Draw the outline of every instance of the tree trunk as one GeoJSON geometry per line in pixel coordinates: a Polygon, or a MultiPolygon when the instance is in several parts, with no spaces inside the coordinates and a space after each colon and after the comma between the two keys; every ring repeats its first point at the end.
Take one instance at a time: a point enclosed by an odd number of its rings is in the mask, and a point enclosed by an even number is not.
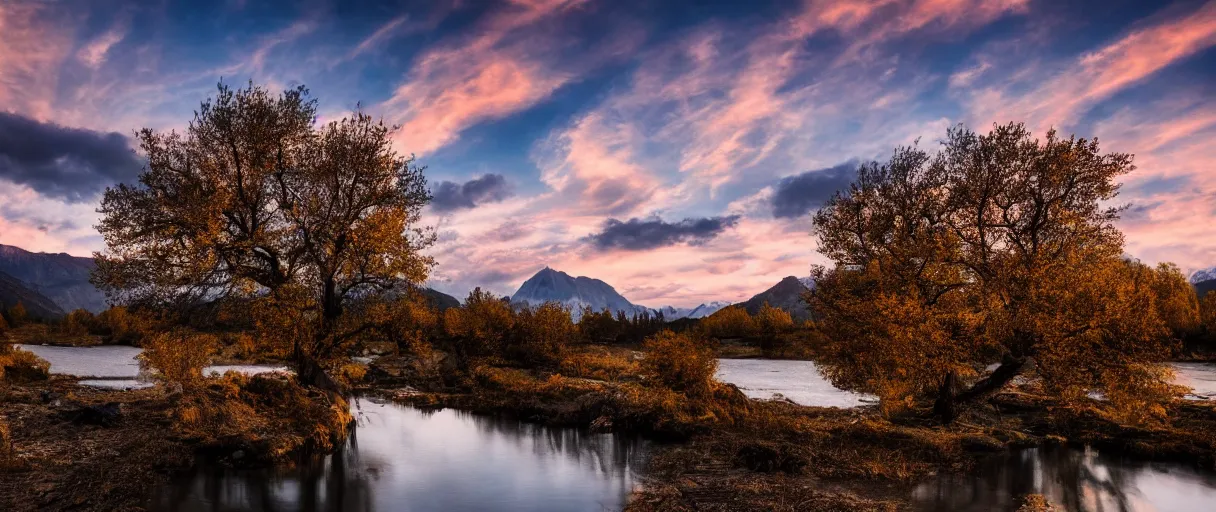
{"type": "Polygon", "coordinates": [[[955,391],[957,378],[955,371],[949,371],[939,387],[938,396],[934,405],[934,414],[944,423],[952,423],[957,415],[955,391]]]}
{"type": "Polygon", "coordinates": [[[999,391],[1022,371],[1028,361],[1026,357],[1017,358],[1007,355],[999,367],[995,369],[992,373],[968,389],[956,394],[954,390],[956,378],[953,371],[948,374],[939,390],[938,397],[934,407],[934,414],[945,423],[950,423],[957,417],[958,409],[987,398],[999,391]]]}

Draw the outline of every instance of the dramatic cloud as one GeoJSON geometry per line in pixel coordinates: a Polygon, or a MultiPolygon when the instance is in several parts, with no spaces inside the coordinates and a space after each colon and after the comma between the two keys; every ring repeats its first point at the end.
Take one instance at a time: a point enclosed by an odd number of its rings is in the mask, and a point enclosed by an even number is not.
{"type": "Polygon", "coordinates": [[[803,216],[820,206],[836,192],[847,188],[855,177],[857,166],[857,162],[848,162],[830,168],[815,170],[784,178],[779,182],[772,198],[773,216],[779,218],[791,218],[803,216]]]}
{"type": "Polygon", "coordinates": [[[646,219],[633,218],[624,222],[611,218],[605,223],[601,232],[589,236],[588,240],[601,249],[647,250],[684,243],[700,244],[712,239],[738,223],[740,216],[723,216],[695,219],[690,217],[679,222],[669,223],[658,218],[646,219]]]}
{"type": "Polygon", "coordinates": [[[463,130],[481,121],[500,118],[538,103],[573,78],[570,72],[554,69],[555,52],[559,49],[559,43],[538,35],[542,24],[581,3],[577,0],[554,0],[508,4],[482,22],[472,37],[460,38],[428,51],[418,58],[406,82],[400,85],[382,106],[401,127],[397,140],[402,147],[419,154],[428,154],[455,140],[463,130]]]}
{"type": "Polygon", "coordinates": [[[1209,2],[1187,15],[1137,29],[1106,45],[1077,57],[1073,62],[1049,67],[1049,73],[1039,73],[1034,66],[1020,70],[1012,81],[1006,76],[994,77],[989,87],[966,91],[976,126],[988,126],[1013,120],[1024,121],[1033,129],[1041,131],[1051,126],[1072,126],[1095,105],[1124,89],[1137,84],[1165,68],[1216,45],[1216,2],[1209,2]]]}
{"type": "Polygon", "coordinates": [[[104,133],[39,122],[22,116],[0,112],[0,178],[29,187],[42,194],[72,202],[89,201],[107,186],[120,182],[134,180],[141,168],[141,164],[129,147],[126,137],[118,133],[104,133]]]}
{"type": "Polygon", "coordinates": [[[454,210],[472,208],[485,203],[501,201],[512,195],[511,186],[501,174],[486,174],[480,177],[470,180],[462,184],[449,181],[440,182],[434,189],[431,205],[436,212],[449,212],[454,210]]]}

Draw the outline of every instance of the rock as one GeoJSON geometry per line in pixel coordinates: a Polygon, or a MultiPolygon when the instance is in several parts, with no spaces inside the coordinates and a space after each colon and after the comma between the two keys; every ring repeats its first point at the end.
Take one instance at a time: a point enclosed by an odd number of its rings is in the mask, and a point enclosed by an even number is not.
{"type": "Polygon", "coordinates": [[[80,424],[87,424],[108,427],[115,425],[122,418],[122,404],[115,402],[111,402],[101,405],[85,406],[76,410],[65,413],[73,423],[80,424]]]}
{"type": "Polygon", "coordinates": [[[613,425],[611,418],[601,415],[591,422],[590,427],[591,432],[598,433],[611,432],[613,425]]]}
{"type": "Polygon", "coordinates": [[[62,396],[61,394],[50,390],[42,390],[40,395],[42,403],[47,404],[57,404],[62,396]]]}

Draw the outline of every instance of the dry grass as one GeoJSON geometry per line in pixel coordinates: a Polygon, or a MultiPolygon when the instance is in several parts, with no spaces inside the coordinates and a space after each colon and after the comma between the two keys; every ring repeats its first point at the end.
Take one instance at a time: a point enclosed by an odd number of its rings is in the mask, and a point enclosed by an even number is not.
{"type": "Polygon", "coordinates": [[[140,354],[141,364],[156,370],[159,378],[166,382],[189,388],[199,385],[203,378],[201,371],[209,362],[218,345],[218,341],[214,336],[183,330],[176,330],[171,332],[159,333],[146,337],[143,341],[144,351],[140,354]]]}
{"type": "Polygon", "coordinates": [[[250,376],[230,372],[222,377],[204,380],[204,385],[171,398],[173,427],[180,435],[208,450],[221,453],[241,450],[250,456],[242,464],[286,461],[291,455],[302,452],[326,452],[345,439],[352,418],[346,402],[338,397],[300,386],[293,377],[269,374],[250,376]]]}
{"type": "Polygon", "coordinates": [[[637,377],[640,371],[640,366],[637,360],[633,357],[634,351],[625,348],[595,345],[591,345],[569,350],[559,367],[561,374],[574,377],[601,380],[611,382],[617,382],[630,378],[637,377]]]}
{"type": "Polygon", "coordinates": [[[0,343],[0,381],[17,382],[28,382],[40,380],[46,380],[49,376],[49,363],[30,352],[18,349],[6,344],[0,343]]]}
{"type": "Polygon", "coordinates": [[[140,510],[145,506],[148,490],[166,480],[168,471],[188,466],[192,462],[191,449],[175,436],[165,415],[167,406],[161,390],[151,389],[123,392],[96,390],[78,387],[72,379],[57,377],[50,380],[13,387],[7,400],[0,402],[0,417],[6,418],[10,428],[13,454],[21,460],[19,471],[0,472],[0,511],[93,511],[140,510]],[[111,402],[121,403],[123,418],[109,428],[78,424],[60,419],[62,411],[81,405],[96,405],[111,402]],[[44,404],[40,398],[42,391],[60,393],[64,405],[44,404]]]}

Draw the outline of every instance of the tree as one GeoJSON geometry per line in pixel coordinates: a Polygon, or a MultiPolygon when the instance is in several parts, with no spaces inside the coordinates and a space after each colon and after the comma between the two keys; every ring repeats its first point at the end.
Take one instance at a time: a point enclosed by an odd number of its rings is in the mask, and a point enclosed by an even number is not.
{"type": "MultiPolygon", "coordinates": [[[[1022,124],[1008,124],[981,136],[960,127],[949,130],[940,152],[932,155],[914,146],[897,149],[889,162],[864,164],[848,190],[831,198],[813,217],[819,250],[835,264],[814,269],[817,288],[806,294],[827,341],[821,354],[824,371],[836,384],[878,393],[885,401],[937,394],[936,412],[947,421],[953,418],[956,404],[979,400],[1000,389],[1034,361],[1048,388],[1072,397],[1091,389],[1125,389],[1133,367],[1151,368],[1169,354],[1171,345],[1164,322],[1157,313],[1152,283],[1122,258],[1123,237],[1114,225],[1122,208],[1107,205],[1118,195],[1117,178],[1134,169],[1131,155],[1100,152],[1097,140],[1062,138],[1050,130],[1044,140],[1034,140],[1022,124]],[[963,378],[978,378],[972,387],[957,392],[963,378]],[[984,374],[983,367],[999,361],[996,370],[984,374]]],[[[1169,375],[1153,371],[1144,388],[1169,375]]]]}
{"type": "Polygon", "coordinates": [[[9,308],[7,312],[8,324],[14,328],[22,326],[28,319],[28,314],[26,309],[22,302],[18,301],[15,305],[9,308]]]}
{"type": "Polygon", "coordinates": [[[258,323],[275,329],[265,335],[290,336],[299,373],[307,383],[322,373],[321,364],[369,326],[344,312],[351,301],[376,289],[385,289],[401,282],[421,283],[434,262],[419,252],[435,240],[432,231],[418,226],[421,209],[429,199],[421,167],[391,149],[390,128],[361,112],[319,127],[315,123],[316,103],[302,86],[275,96],[254,84],[236,91],[220,83],[216,98],[204,101],[183,134],[142,129],[136,136],[147,163],[136,185],[121,184],[104,192],[98,229],[105,239],[107,249],[95,255],[97,266],[93,279],[113,302],[178,311],[199,303],[235,298],[255,301],[253,308],[271,316],[258,323]]]}
{"type": "Polygon", "coordinates": [[[458,360],[464,365],[470,358],[500,355],[516,325],[516,317],[507,301],[477,287],[471,292],[462,307],[456,307],[445,310],[443,324],[445,333],[452,339],[458,360]]]}
{"type": "Polygon", "coordinates": [[[504,351],[505,356],[525,364],[555,364],[560,362],[566,346],[578,337],[578,331],[571,319],[571,313],[568,308],[556,302],[547,301],[538,306],[525,305],[518,310],[514,333],[504,351]]]}
{"type": "Polygon", "coordinates": [[[1199,298],[1193,287],[1179,268],[1171,263],[1160,263],[1153,270],[1153,292],[1156,297],[1157,313],[1175,338],[1182,339],[1190,338],[1198,334],[1200,327],[1200,315],[1199,298]]]}

